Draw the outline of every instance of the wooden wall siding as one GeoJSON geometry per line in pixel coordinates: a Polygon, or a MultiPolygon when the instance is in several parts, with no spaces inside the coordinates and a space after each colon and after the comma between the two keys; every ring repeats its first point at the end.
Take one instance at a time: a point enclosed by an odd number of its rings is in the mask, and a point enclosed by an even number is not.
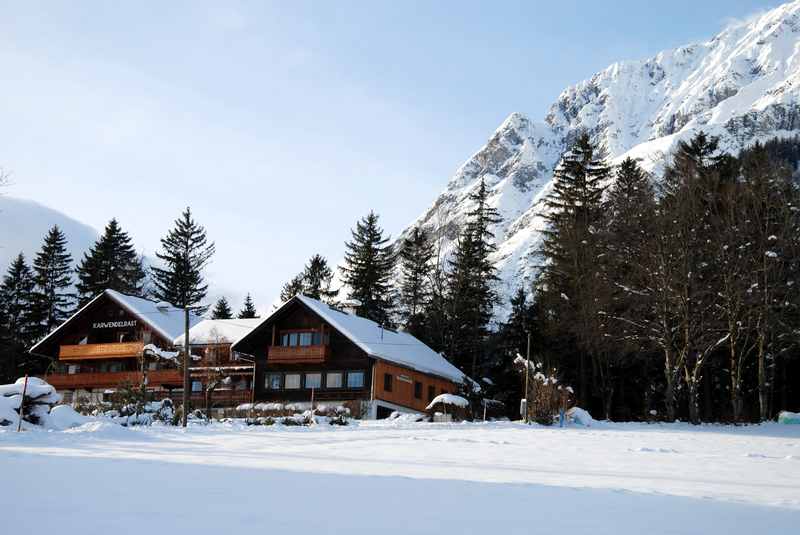
{"type": "Polygon", "coordinates": [[[382,361],[376,361],[374,368],[374,399],[382,400],[422,412],[424,412],[429,403],[428,396],[428,386],[434,386],[436,395],[446,392],[454,394],[457,390],[457,385],[450,381],[382,361]],[[384,386],[384,377],[387,373],[392,375],[392,391],[385,391],[384,386]],[[422,382],[422,391],[420,400],[414,397],[414,382],[422,382]]]}
{"type": "Polygon", "coordinates": [[[137,357],[141,355],[144,345],[142,341],[136,342],[111,343],[101,344],[92,344],[60,345],[58,359],[64,361],[92,360],[116,357],[137,357]]]}
{"type": "Polygon", "coordinates": [[[270,364],[320,364],[325,362],[330,356],[330,347],[326,345],[318,345],[316,346],[296,346],[292,347],[274,346],[269,346],[268,351],[267,362],[270,364]]]}
{"type": "MultiPolygon", "coordinates": [[[[57,389],[64,388],[70,389],[81,388],[106,388],[117,387],[125,383],[140,384],[141,380],[141,372],[135,371],[127,372],[108,372],[65,374],[50,374],[44,379],[57,389]]],[[[172,370],[155,370],[147,372],[149,386],[169,385],[182,386],[182,374],[178,369],[172,370]]]]}

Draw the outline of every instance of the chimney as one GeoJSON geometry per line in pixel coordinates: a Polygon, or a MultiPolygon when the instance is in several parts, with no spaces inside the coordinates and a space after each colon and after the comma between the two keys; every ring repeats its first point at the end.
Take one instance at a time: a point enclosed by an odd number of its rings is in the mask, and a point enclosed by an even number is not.
{"type": "Polygon", "coordinates": [[[362,302],[356,299],[350,299],[345,301],[341,303],[342,311],[345,313],[350,315],[357,316],[357,312],[358,308],[362,305],[362,302]]]}

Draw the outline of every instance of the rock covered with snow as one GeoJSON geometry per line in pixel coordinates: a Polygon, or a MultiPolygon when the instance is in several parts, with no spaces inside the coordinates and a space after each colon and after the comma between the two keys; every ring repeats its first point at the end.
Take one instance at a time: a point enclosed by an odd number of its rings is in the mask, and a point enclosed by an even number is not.
{"type": "Polygon", "coordinates": [[[459,168],[431,207],[398,236],[398,243],[416,226],[443,237],[443,253],[449,254],[472,206],[469,196],[484,179],[490,191],[490,204],[498,210],[502,220],[493,228],[498,247],[491,257],[500,278],[498,290],[503,302],[496,311],[497,320],[508,315],[508,298],[520,287],[531,288],[540,263],[536,257],[542,240],[544,200],[552,189],[552,172],[563,152],[582,130],[616,163],[626,156],[637,158],[645,168],[658,173],[664,156],[700,130],[720,138],[720,147],[733,153],[757,141],[800,133],[800,55],[795,53],[800,44],[800,2],[796,1],[769,11],[749,21],[732,25],[710,40],[668,50],[644,60],[618,62],[563,91],[540,122],[518,113],[511,114],[482,147],[459,168]]]}

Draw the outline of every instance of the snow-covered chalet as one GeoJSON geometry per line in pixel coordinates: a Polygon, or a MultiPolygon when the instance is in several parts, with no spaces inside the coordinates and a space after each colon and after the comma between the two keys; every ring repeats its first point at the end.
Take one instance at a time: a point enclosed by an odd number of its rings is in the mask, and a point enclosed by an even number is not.
{"type": "Polygon", "coordinates": [[[333,308],[322,302],[302,295],[296,295],[231,346],[232,352],[257,362],[255,400],[272,402],[311,402],[334,402],[356,406],[362,418],[385,418],[393,412],[423,412],[432,399],[441,393],[455,393],[465,379],[464,374],[439,354],[408,333],[387,329],[368,319],[333,308]]]}
{"type": "MultiPolygon", "coordinates": [[[[124,385],[145,385],[150,399],[172,398],[176,401],[182,395],[183,379],[173,347],[183,345],[184,311],[165,303],[159,303],[106,289],[31,348],[30,353],[52,359],[53,365],[42,378],[62,392],[67,402],[83,399],[89,401],[105,401],[124,385]]],[[[261,320],[205,320],[190,313],[190,344],[193,357],[190,369],[192,404],[202,406],[209,394],[214,407],[223,407],[251,401],[254,365],[245,361],[232,360],[230,352],[230,345],[258,325],[261,320]],[[205,386],[212,380],[219,385],[207,395],[205,386]]]]}

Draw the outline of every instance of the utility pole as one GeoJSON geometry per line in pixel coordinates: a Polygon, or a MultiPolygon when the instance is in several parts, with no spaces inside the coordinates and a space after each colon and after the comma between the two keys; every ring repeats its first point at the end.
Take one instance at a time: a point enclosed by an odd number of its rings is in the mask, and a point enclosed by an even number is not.
{"type": "Polygon", "coordinates": [[[182,427],[187,427],[189,405],[190,393],[190,375],[189,371],[190,359],[190,343],[189,336],[190,318],[188,304],[184,308],[184,347],[183,370],[183,400],[182,423],[182,427]]]}
{"type": "Polygon", "coordinates": [[[530,360],[531,338],[531,334],[529,329],[527,335],[527,350],[526,355],[525,378],[525,410],[524,423],[529,424],[529,389],[529,374],[530,360]]]}

